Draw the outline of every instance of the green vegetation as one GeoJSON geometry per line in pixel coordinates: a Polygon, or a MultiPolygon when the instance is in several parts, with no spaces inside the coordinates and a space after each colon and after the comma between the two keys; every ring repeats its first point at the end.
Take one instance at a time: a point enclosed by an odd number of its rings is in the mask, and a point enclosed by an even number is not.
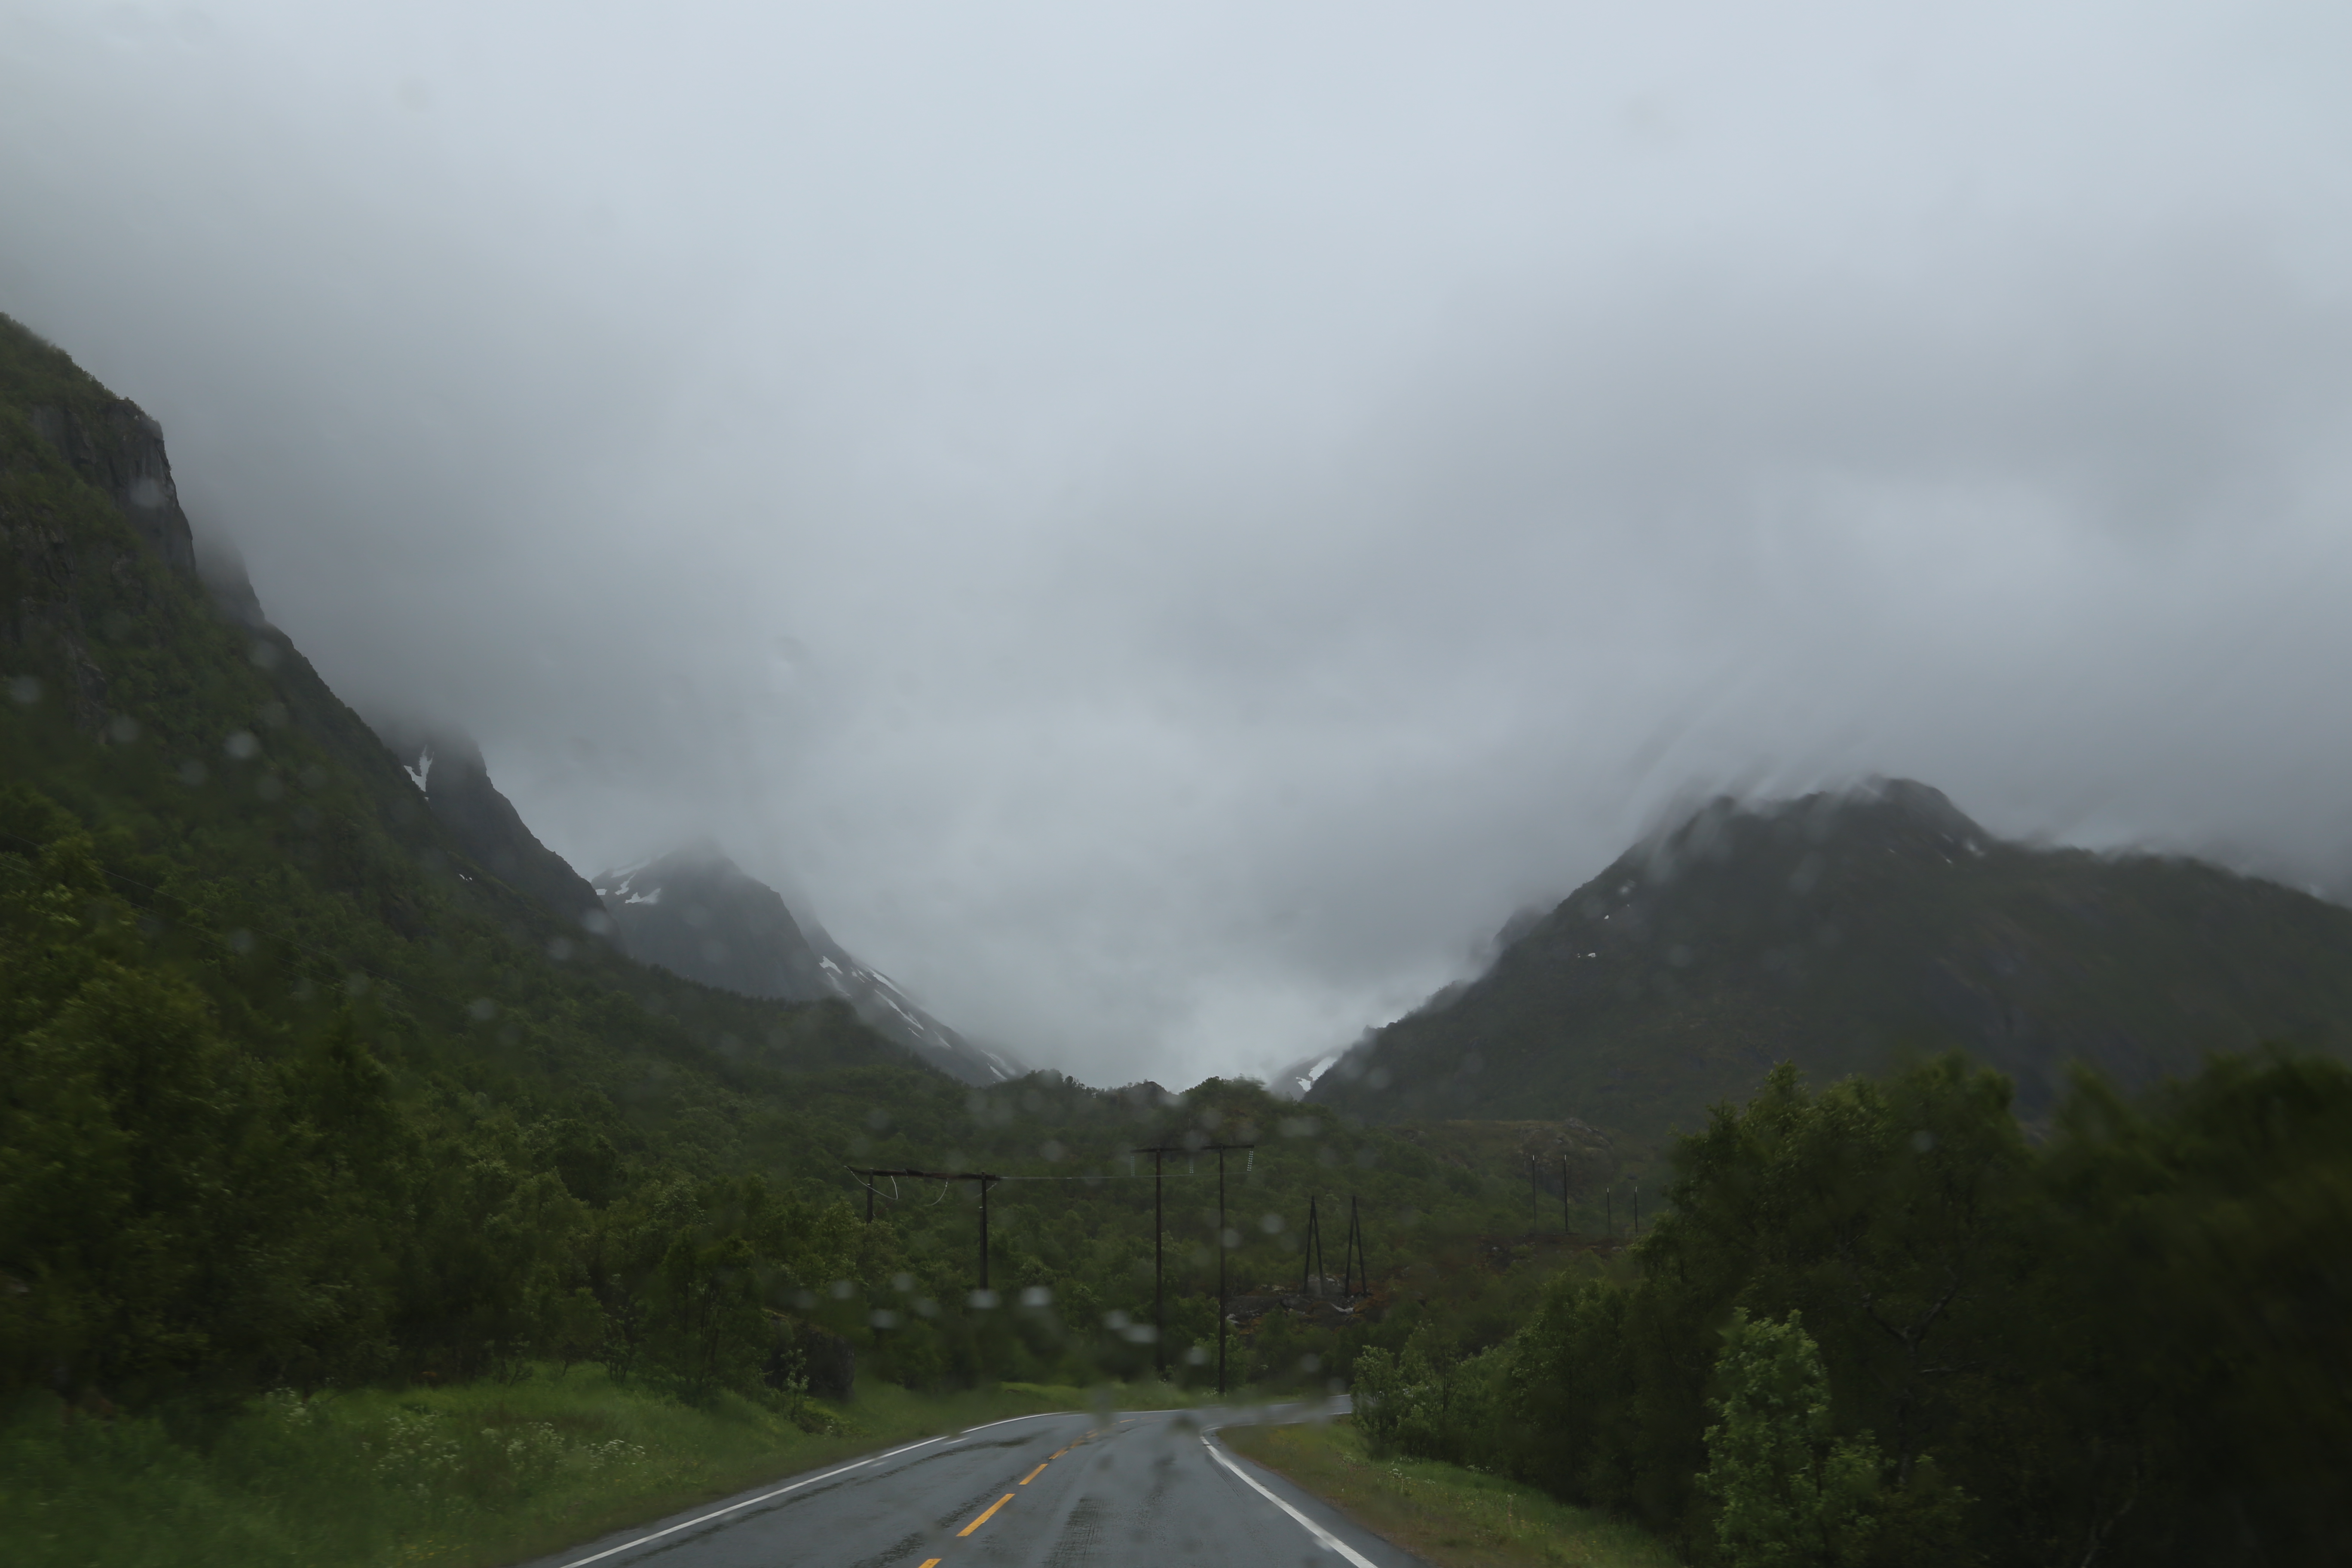
{"type": "MultiPolygon", "coordinates": [[[[1040,1079],[981,1096],[923,1070],[883,1066],[793,1075],[745,1066],[715,1083],[653,1053],[604,1052],[517,1005],[566,1077],[483,1074],[464,1047],[495,1056],[494,1039],[436,1040],[396,1014],[387,986],[306,997],[271,960],[149,929],[81,822],[22,787],[0,797],[0,820],[38,854],[0,853],[0,1008],[7,1020],[0,1094],[0,1379],[125,1407],[369,1382],[499,1378],[527,1361],[592,1362],[695,1395],[835,1380],[845,1352],[870,1373],[926,1389],[1005,1375],[1089,1383],[1150,1370],[1151,1181],[1120,1152],[1167,1137],[1264,1139],[1228,1159],[1229,1276],[1237,1293],[1292,1279],[1304,1195],[1346,1184],[1366,1198],[1380,1266],[1497,1217],[1499,1184],[1395,1140],[1278,1104],[1252,1085],[1207,1083],[1179,1106],[1040,1079]],[[950,1184],[884,1183],[871,1226],[845,1199],[846,1162],[1029,1169],[991,1193],[991,1300],[976,1296],[977,1198],[950,1184]],[[597,1080],[669,1066],[631,1117],[597,1080]]],[[[1204,1378],[1213,1333],[1215,1160],[1177,1156],[1167,1174],[1172,1359],[1181,1375],[1204,1378]]],[[[1344,1376],[1347,1336],[1280,1322],[1256,1349],[1236,1337],[1242,1375],[1278,1381],[1311,1354],[1344,1376]]]]}
{"type": "Polygon", "coordinates": [[[2006,1080],[1954,1058],[1810,1094],[1785,1066],[1744,1111],[1719,1108],[1706,1131],[1680,1144],[1669,1209],[1626,1264],[1597,1263],[1554,1278],[1534,1314],[1502,1345],[1473,1352],[1426,1324],[1399,1350],[1366,1349],[1355,1363],[1360,1420],[1375,1447],[1477,1465],[1643,1522],[1694,1557],[1738,1563],[2261,1563],[2329,1561],[2352,1531],[2340,1484],[2352,1446],[2352,1072],[2334,1062],[2275,1056],[2216,1059],[2200,1077],[2137,1105],[2085,1078],[2045,1147],[2030,1146],[2011,1113],[2006,1080]]]}
{"type": "MultiPolygon", "coordinates": [[[[462,852],[392,757],[278,635],[225,616],[194,577],[175,506],[136,524],[128,494],[169,478],[151,426],[43,342],[0,324],[0,571],[14,616],[0,728],[0,1394],[36,1388],[125,1408],[364,1383],[497,1377],[531,1359],[594,1363],[697,1395],[837,1378],[848,1352],[868,1373],[925,1388],[1022,1375],[1089,1381],[1148,1369],[1151,1185],[1128,1150],[1150,1142],[1258,1142],[1228,1159],[1230,1277],[1244,1291],[1289,1275],[1308,1194],[1361,1195],[1379,1261],[1420,1235],[1489,1229],[1508,1212],[1497,1180],[1239,1084],[1206,1083],[1188,1098],[1094,1092],[1048,1074],[979,1094],[912,1063],[839,1005],[755,1002],[629,962],[462,852]],[[886,1183],[868,1227],[852,1163],[990,1169],[1013,1177],[990,1194],[993,1306],[978,1297],[976,1190],[886,1183]]],[[[1171,1350],[1188,1376],[1214,1330],[1215,1163],[1179,1154],[1167,1172],[1171,1350]]]]}
{"type": "Polygon", "coordinates": [[[1750,1320],[1744,1310],[1736,1310],[1717,1361],[1715,1382],[1722,1393],[1711,1405],[1719,1420],[1705,1432],[1709,1462],[1699,1487],[1717,1505],[1717,1537],[1730,1568],[1775,1568],[1867,1563],[1877,1530],[1876,1501],[1885,1464],[1869,1433],[1843,1439],[1834,1434],[1826,1375],[1817,1348],[1792,1310],[1784,1323],[1750,1320]]]}
{"type": "Polygon", "coordinates": [[[2043,848],[1998,840],[1927,786],[1897,781],[1873,792],[1737,808],[1719,803],[1656,841],[1635,847],[1549,912],[1513,931],[1486,973],[1381,1031],[1370,1047],[1324,1075],[1308,1098],[1377,1122],[1440,1118],[1580,1117],[1618,1137],[1656,1142],[1703,1127],[1709,1104],[1751,1096],[1773,1064],[1791,1060],[1816,1081],[1888,1072],[1911,1055],[1958,1048],[2011,1078],[2021,1115],[2043,1125],[2067,1092],[2069,1063],[2087,1064],[2129,1091],[2196,1072],[2207,1053],[2285,1038],[2316,1053],[2352,1059],[2352,910],[2291,889],[2189,860],[2043,848]]]}
{"type": "MultiPolygon", "coordinates": [[[[1144,1376],[1164,1352],[1185,1399],[1213,1376],[1217,1265],[1260,1309],[1231,1338],[1234,1380],[1293,1391],[1349,1378],[1397,1519],[1502,1505],[1496,1551],[1515,1550],[1526,1489],[1640,1526],[1696,1562],[2273,1563],[2343,1557],[2352,1403],[2352,1072],[2322,1058],[2225,1058],[2138,1101],[2086,1075],[2060,1098],[2052,1064],[2075,1049],[2134,1084],[2262,1027],[2336,1051],[2352,1012],[2352,914],[2203,868],[2041,854],[1985,841],[1910,796],[1830,814],[1705,818],[1673,844],[1678,874],[1598,885],[1538,925],[1477,987],[1393,1030],[1368,1073],[1297,1107],[1244,1081],[1097,1091],[1046,1073],[981,1092],[916,1065],[839,1005],[755,1002],[632,963],[464,852],[377,741],[279,635],[222,613],[191,571],[153,429],[47,345],[0,323],[0,1543],[13,1561],[395,1561],[465,1540],[516,1552],[920,1428],[950,1409],[1144,1376]],[[1958,1022],[2011,1078],[1948,1058],[1809,1093],[1790,1066],[1678,1143],[1638,1247],[1588,1234],[1699,1097],[1752,1086],[1770,1053],[1843,1070],[1958,1022]],[[1377,1287],[1369,1312],[1271,1304],[1299,1283],[1306,1205],[1318,1196],[1331,1264],[1348,1196],[1360,1199],[1377,1287]],[[1168,1343],[1152,1343],[1152,1144],[1177,1146],[1165,1172],[1168,1343]],[[975,1184],[858,1181],[851,1165],[994,1172],[984,1293],[975,1184]],[[1580,1110],[1593,1121],[1367,1126],[1356,1118],[1453,1109],[1580,1110]]],[[[1559,1510],[1552,1525],[1638,1562],[1634,1541],[1559,1510]]]]}
{"type": "Polygon", "coordinates": [[[0,1554],[22,1568],[80,1565],[254,1568],[436,1563],[457,1568],[511,1562],[880,1447],[1036,1410],[1082,1407],[1077,1390],[1020,1387],[926,1397],[878,1383],[842,1405],[813,1401],[814,1433],[772,1409],[728,1394],[691,1405],[612,1380],[594,1367],[449,1389],[358,1390],[305,1399],[288,1392],[262,1397],[187,1433],[159,1418],[60,1421],[59,1407],[24,1406],[0,1432],[0,1554]]]}
{"type": "MultiPolygon", "coordinates": [[[[485,1399],[520,1410],[541,1363],[646,1405],[732,1413],[772,1463],[772,1436],[834,1420],[810,1395],[937,1394],[1012,1379],[1087,1386],[1150,1368],[1152,1182],[1138,1144],[1252,1144],[1226,1157],[1229,1238],[1218,1237],[1214,1155],[1178,1153],[1166,1163],[1169,1356],[1188,1386],[1212,1378],[1218,1252],[1238,1293],[1295,1283],[1307,1196],[1362,1198],[1375,1268],[1515,1220],[1509,1175],[1431,1156],[1408,1141],[1214,1080],[1183,1095],[1087,1089],[1048,1073],[979,1093],[914,1064],[838,1005],[755,1002],[634,963],[465,852],[392,757],[278,633],[223,612],[194,574],[188,539],[170,487],[153,427],[48,346],[0,320],[0,1402],[26,1474],[105,1476],[117,1441],[194,1487],[269,1428],[255,1400],[346,1414],[397,1399],[485,1399]],[[886,1183],[868,1198],[850,1164],[991,1170],[989,1293],[978,1293],[978,1193],[969,1184],[886,1183]]],[[[1319,1385],[1379,1330],[1331,1319],[1297,1331],[1277,1312],[1263,1335],[1234,1334],[1234,1380],[1319,1385]]],[[[19,1490],[0,1526],[13,1537],[62,1516],[19,1490]]]]}
{"type": "Polygon", "coordinates": [[[1222,1428],[1220,1437],[1231,1447],[1331,1503],[1364,1527],[1442,1568],[1670,1568],[1679,1560],[1638,1528],[1558,1500],[1531,1486],[1440,1461],[1372,1455],[1350,1422],[1222,1428]]]}

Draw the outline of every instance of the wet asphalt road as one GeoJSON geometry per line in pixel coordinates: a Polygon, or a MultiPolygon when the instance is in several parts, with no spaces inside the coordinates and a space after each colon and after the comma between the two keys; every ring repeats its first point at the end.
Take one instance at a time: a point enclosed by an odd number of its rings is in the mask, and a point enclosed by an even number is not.
{"type": "MultiPolygon", "coordinates": [[[[1419,1560],[1351,1524],[1331,1509],[1213,1442],[1214,1426],[1250,1420],[1250,1412],[1180,1411],[1091,1415],[1062,1413],[1019,1418],[792,1479],[541,1559],[530,1568],[1154,1568],[1175,1564],[1227,1564],[1241,1568],[1423,1568],[1419,1560]]],[[[1260,1418],[1299,1418],[1296,1407],[1260,1418]]]]}

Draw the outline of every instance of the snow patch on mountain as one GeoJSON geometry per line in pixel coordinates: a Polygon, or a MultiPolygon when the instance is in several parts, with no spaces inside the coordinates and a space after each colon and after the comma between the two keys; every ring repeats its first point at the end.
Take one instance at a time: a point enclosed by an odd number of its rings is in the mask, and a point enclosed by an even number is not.
{"type": "Polygon", "coordinates": [[[896,983],[847,954],[817,923],[791,910],[778,893],[744,873],[714,847],[704,846],[604,872],[593,880],[596,891],[630,955],[703,983],[747,994],[803,1002],[835,997],[850,1005],[869,1026],[934,1067],[981,1088],[1023,1076],[1030,1069],[1005,1053],[971,1042],[929,1015],[896,983]]]}

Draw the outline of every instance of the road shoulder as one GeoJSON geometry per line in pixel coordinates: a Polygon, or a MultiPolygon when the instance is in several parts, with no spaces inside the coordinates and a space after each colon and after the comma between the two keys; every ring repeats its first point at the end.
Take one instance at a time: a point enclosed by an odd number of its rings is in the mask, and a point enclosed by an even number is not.
{"type": "Polygon", "coordinates": [[[1065,1408],[1048,1408],[883,1447],[848,1447],[830,1463],[781,1476],[727,1494],[708,1496],[685,1508],[638,1519],[551,1552],[518,1562],[515,1568],[581,1568],[605,1563],[620,1568],[644,1550],[658,1549],[679,1538],[725,1527],[761,1507],[780,1504],[844,1477],[887,1469],[951,1447],[975,1435],[1034,1421],[1077,1417],[1081,1413],[1065,1408]]]}
{"type": "Polygon", "coordinates": [[[1664,1545],[1635,1527],[1555,1500],[1533,1488],[1432,1461],[1373,1459],[1349,1421],[1341,1420],[1223,1427],[1217,1435],[1232,1451],[1275,1473],[1383,1541],[1439,1568],[1676,1568],[1679,1560],[1664,1545]]]}

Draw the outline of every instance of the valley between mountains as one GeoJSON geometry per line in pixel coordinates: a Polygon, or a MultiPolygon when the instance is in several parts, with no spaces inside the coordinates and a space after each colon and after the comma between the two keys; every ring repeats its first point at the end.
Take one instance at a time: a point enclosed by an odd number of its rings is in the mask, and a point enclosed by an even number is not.
{"type": "MultiPolygon", "coordinates": [[[[708,843],[583,877],[539,839],[456,726],[352,711],[191,528],[156,424],[21,326],[0,320],[0,1375],[16,1475],[0,1492],[12,1561],[63,1563],[152,1475],[177,1476],[179,1522],[240,1561],[389,1562],[600,1476],[647,1517],[688,1495],[616,1422],[738,1420],[776,1456],[885,1430],[880,1402],[1094,1388],[1129,1402],[1355,1392],[1358,1426],[1381,1449],[1515,1477],[1714,1562],[1749,1472],[1720,1435],[1753,1416],[1805,1473],[1843,1476],[1835,1562],[2320,1561],[2347,1542],[2352,1375],[2352,910],[2200,861],[2004,842],[1927,783],[1885,778],[1795,799],[1706,804],[1504,931],[1485,971],[1277,1080],[1089,1086],[951,1026],[708,843]],[[272,1486],[279,1452],[342,1456],[331,1509],[272,1486]],[[520,1415],[541,1391],[604,1390],[557,1420],[520,1415]]],[[[546,1516],[536,1546],[623,1522],[610,1512],[546,1516]]],[[[1186,1446],[1189,1484],[1225,1484],[1186,1446]]]]}

